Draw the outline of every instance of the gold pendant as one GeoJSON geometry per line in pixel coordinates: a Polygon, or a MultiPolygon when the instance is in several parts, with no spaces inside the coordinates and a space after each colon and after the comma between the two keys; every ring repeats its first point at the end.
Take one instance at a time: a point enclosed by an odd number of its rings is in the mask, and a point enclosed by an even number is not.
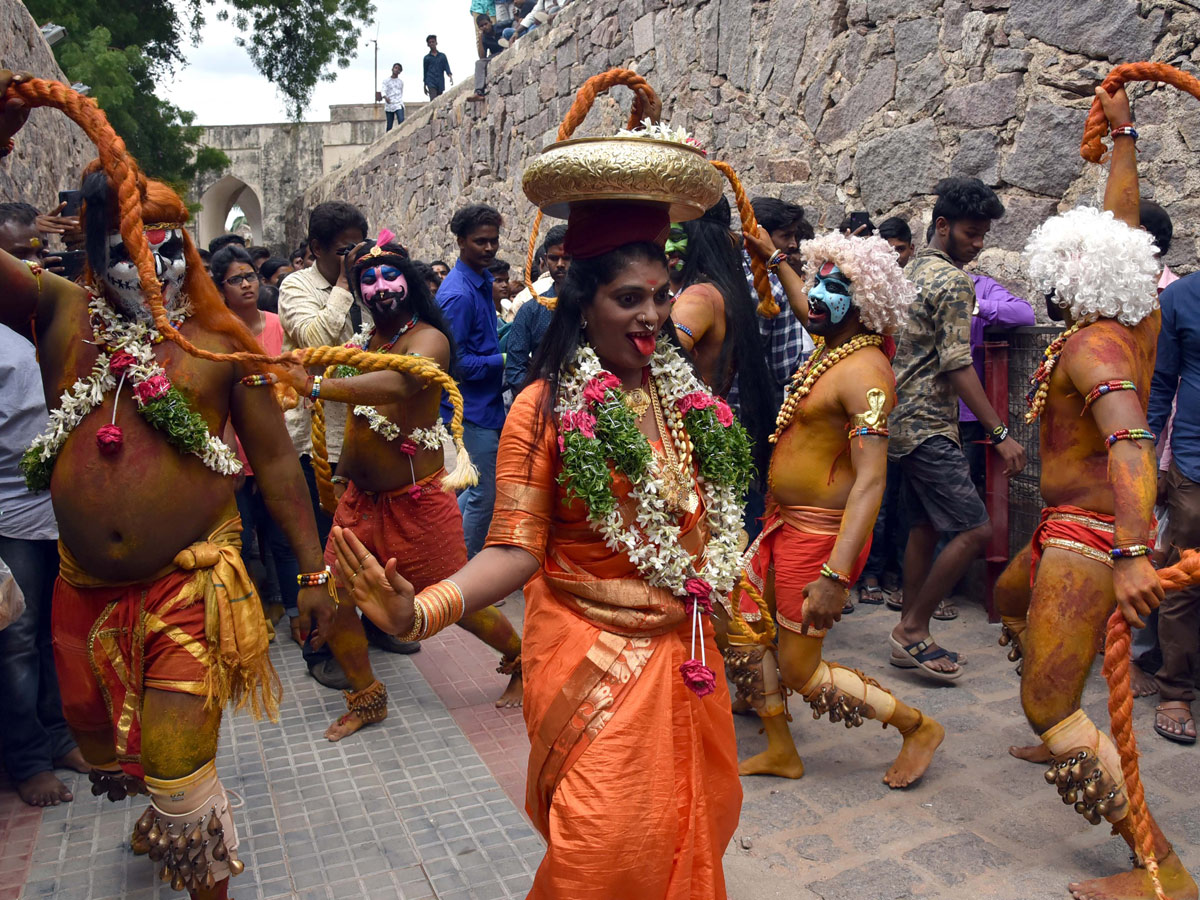
{"type": "Polygon", "coordinates": [[[624,402],[627,408],[631,410],[635,416],[640,419],[646,412],[652,402],[649,393],[644,389],[639,387],[625,394],[624,398],[624,402]]]}

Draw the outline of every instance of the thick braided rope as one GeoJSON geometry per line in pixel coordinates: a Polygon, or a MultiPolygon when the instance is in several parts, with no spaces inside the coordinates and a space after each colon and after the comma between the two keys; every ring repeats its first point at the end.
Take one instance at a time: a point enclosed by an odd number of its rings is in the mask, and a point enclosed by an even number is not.
{"type": "Polygon", "coordinates": [[[1113,738],[1119,752],[1138,852],[1153,882],[1157,899],[1168,900],[1159,877],[1152,832],[1139,770],[1137,746],[1132,724],[1133,702],[1130,681],[1130,657],[1131,641],[1130,628],[1121,611],[1117,608],[1108,621],[1105,656],[1102,670],[1110,688],[1108,704],[1113,738]]]}
{"type": "Polygon", "coordinates": [[[745,573],[731,595],[729,606],[729,632],[735,634],[772,648],[777,632],[773,617],[762,593],[751,583],[747,574],[745,573]],[[739,592],[744,592],[757,606],[761,615],[762,630],[758,630],[747,621],[741,611],[738,596],[739,592]]]}
{"type": "MultiPolygon", "coordinates": [[[[1100,85],[1112,95],[1119,88],[1132,81],[1157,81],[1173,86],[1200,99],[1200,81],[1191,75],[1165,63],[1141,62],[1117,65],[1100,85]]],[[[1080,150],[1081,156],[1089,162],[1098,163],[1102,161],[1105,151],[1102,139],[1108,132],[1109,126],[1098,97],[1093,101],[1086,123],[1080,150]]]]}
{"type": "MultiPolygon", "coordinates": [[[[730,184],[741,220],[743,234],[757,234],[758,222],[738,176],[729,164],[721,161],[713,161],[712,165],[720,171],[730,184]]],[[[766,318],[773,318],[779,314],[780,310],[771,290],[765,264],[755,253],[750,252],[750,263],[754,281],[754,285],[759,297],[758,313],[766,318]]]]}
{"type": "MultiPolygon", "coordinates": [[[[582,124],[593,105],[597,96],[614,86],[623,85],[634,91],[634,99],[627,129],[634,130],[646,115],[646,103],[648,98],[656,98],[656,94],[644,77],[629,69],[615,68],[591,77],[580,87],[572,104],[559,127],[556,140],[561,141],[569,139],[578,126],[582,124]]],[[[548,308],[553,308],[553,304],[543,299],[534,289],[530,275],[533,268],[539,231],[544,213],[539,209],[535,216],[528,247],[524,275],[525,284],[532,298],[548,308]]]]}
{"type": "MultiPolygon", "coordinates": [[[[454,410],[449,428],[456,448],[455,470],[442,480],[446,490],[458,490],[478,483],[478,472],[472,463],[463,439],[463,400],[456,382],[432,360],[424,357],[395,354],[380,354],[349,347],[315,347],[304,350],[306,365],[327,365],[326,375],[330,376],[337,365],[348,365],[363,371],[391,370],[411,375],[427,383],[440,385],[449,395],[454,410]]],[[[313,463],[318,483],[318,492],[322,508],[331,513],[336,506],[333,493],[331,468],[328,462],[323,404],[319,399],[314,405],[312,420],[313,463]]]]}

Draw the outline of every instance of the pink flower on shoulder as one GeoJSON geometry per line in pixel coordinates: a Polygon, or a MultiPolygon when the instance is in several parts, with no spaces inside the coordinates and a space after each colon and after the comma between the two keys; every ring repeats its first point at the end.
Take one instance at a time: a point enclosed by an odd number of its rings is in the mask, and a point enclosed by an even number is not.
{"type": "Polygon", "coordinates": [[[136,398],[140,405],[144,406],[166,395],[172,386],[166,375],[154,375],[138,384],[133,389],[136,398]]]}
{"type": "Polygon", "coordinates": [[[690,659],[683,663],[679,668],[685,684],[699,697],[704,697],[715,692],[716,677],[714,671],[696,659],[690,659]]]}
{"type": "Polygon", "coordinates": [[[603,371],[599,375],[589,380],[586,384],[583,391],[584,397],[587,402],[594,405],[604,402],[606,393],[609,389],[620,388],[620,381],[613,374],[603,371]]]}
{"type": "Polygon", "coordinates": [[[692,410],[702,410],[714,405],[717,401],[710,395],[701,391],[694,391],[682,397],[677,403],[677,408],[681,416],[692,410]]]}
{"type": "Polygon", "coordinates": [[[715,415],[722,427],[728,428],[732,426],[734,419],[732,411],[728,404],[722,399],[717,398],[715,405],[715,415]]]}
{"type": "Polygon", "coordinates": [[[585,410],[565,411],[561,419],[561,429],[565,432],[578,432],[588,438],[595,438],[594,428],[596,423],[596,417],[585,410]]]}

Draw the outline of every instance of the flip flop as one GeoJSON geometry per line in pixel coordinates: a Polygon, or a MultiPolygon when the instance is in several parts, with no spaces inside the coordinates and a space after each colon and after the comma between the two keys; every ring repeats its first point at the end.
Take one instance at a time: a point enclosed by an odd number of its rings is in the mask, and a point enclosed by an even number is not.
{"type": "Polygon", "coordinates": [[[853,613],[855,608],[852,602],[849,598],[849,594],[848,594],[844,605],[842,611],[842,616],[848,615],[853,613]]]}
{"type": "Polygon", "coordinates": [[[1155,715],[1154,731],[1165,739],[1177,743],[1187,745],[1195,744],[1197,740],[1196,736],[1183,733],[1174,733],[1159,725],[1157,720],[1160,715],[1170,719],[1178,725],[1185,728],[1188,722],[1193,722],[1194,728],[1194,719],[1190,713],[1182,722],[1168,714],[1173,711],[1186,711],[1187,707],[1182,705],[1167,707],[1167,702],[1183,704],[1183,701],[1168,701],[1156,706],[1155,715]]]}
{"type": "Polygon", "coordinates": [[[902,611],[903,607],[903,593],[901,588],[894,591],[885,591],[885,596],[884,601],[887,607],[895,611],[902,611]]]}
{"type": "Polygon", "coordinates": [[[899,660],[894,655],[889,659],[892,665],[902,668],[915,668],[928,677],[941,683],[953,683],[961,677],[962,669],[960,668],[952,672],[944,672],[929,667],[928,663],[937,659],[948,658],[955,662],[950,652],[934,644],[931,638],[906,645],[901,643],[890,635],[889,642],[893,649],[901,651],[908,660],[899,660]]]}
{"type": "Polygon", "coordinates": [[[957,607],[951,604],[949,600],[942,600],[938,605],[933,614],[932,618],[942,621],[950,621],[958,618],[959,613],[957,607]]]}
{"type": "Polygon", "coordinates": [[[883,589],[879,585],[871,586],[864,586],[859,586],[858,595],[859,603],[869,605],[883,605],[885,601],[883,589]]]}

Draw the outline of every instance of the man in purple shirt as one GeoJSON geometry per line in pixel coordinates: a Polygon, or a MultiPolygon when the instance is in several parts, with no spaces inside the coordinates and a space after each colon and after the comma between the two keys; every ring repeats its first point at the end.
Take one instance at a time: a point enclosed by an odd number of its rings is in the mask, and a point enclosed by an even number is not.
{"type": "MultiPolygon", "coordinates": [[[[984,383],[984,332],[987,327],[1011,328],[1034,325],[1036,321],[1034,313],[1028,301],[1015,296],[1002,285],[989,277],[977,274],[970,274],[975,286],[976,304],[970,324],[970,344],[974,367],[981,383],[984,383]]],[[[970,466],[972,479],[982,495],[985,487],[986,453],[987,434],[967,405],[959,399],[959,426],[960,438],[970,466]]]]}
{"type": "MultiPolygon", "coordinates": [[[[479,473],[479,483],[458,495],[467,550],[470,557],[481,551],[489,529],[495,497],[495,465],[499,439],[505,416],[502,397],[504,361],[499,344],[490,268],[497,254],[502,215],[494,208],[480,203],[457,210],[449,226],[459,245],[459,259],[439,287],[436,298],[450,326],[456,344],[455,373],[464,402],[464,443],[479,473]]],[[[449,422],[453,411],[444,397],[442,407],[443,420],[449,422]]]]}

